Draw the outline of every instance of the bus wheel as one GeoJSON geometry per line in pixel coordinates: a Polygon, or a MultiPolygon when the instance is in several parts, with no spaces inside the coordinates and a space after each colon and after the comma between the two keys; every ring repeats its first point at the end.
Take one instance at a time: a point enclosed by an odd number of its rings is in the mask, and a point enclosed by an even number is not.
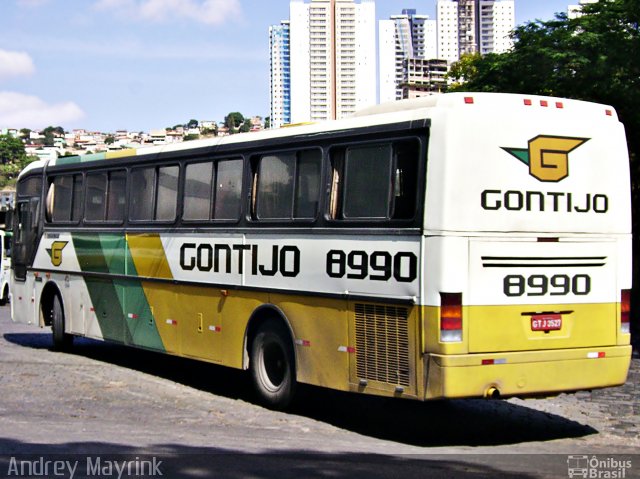
{"type": "Polygon", "coordinates": [[[273,409],[283,410],[290,404],[294,396],[296,387],[294,357],[294,352],[288,333],[282,324],[273,320],[268,320],[259,327],[251,345],[250,360],[251,374],[254,386],[262,403],[273,409]]]}
{"type": "Polygon", "coordinates": [[[0,306],[4,306],[5,305],[9,302],[9,290],[8,286],[5,286],[3,290],[2,295],[0,298],[0,306]]]}
{"type": "Polygon", "coordinates": [[[60,351],[65,351],[70,349],[73,343],[73,336],[69,334],[65,333],[65,319],[61,301],[58,295],[55,295],[52,302],[51,317],[53,344],[53,349],[60,351]]]}

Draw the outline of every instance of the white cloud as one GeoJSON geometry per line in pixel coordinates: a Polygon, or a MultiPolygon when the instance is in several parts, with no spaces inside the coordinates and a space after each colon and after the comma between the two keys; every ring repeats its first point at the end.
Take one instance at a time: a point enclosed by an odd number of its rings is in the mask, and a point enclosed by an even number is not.
{"type": "Polygon", "coordinates": [[[241,14],[240,0],[98,0],[95,7],[101,10],[105,10],[145,20],[157,22],[165,22],[178,19],[182,19],[212,25],[218,25],[233,19],[238,18],[241,14]]]}
{"type": "Polygon", "coordinates": [[[28,53],[4,50],[0,49],[0,81],[10,77],[31,75],[35,70],[34,64],[28,53]]]}
{"type": "Polygon", "coordinates": [[[21,128],[25,127],[34,128],[43,128],[50,125],[56,126],[66,124],[83,118],[85,115],[81,108],[73,102],[67,102],[56,104],[48,104],[38,97],[14,92],[0,91],[0,128],[21,128]]]}

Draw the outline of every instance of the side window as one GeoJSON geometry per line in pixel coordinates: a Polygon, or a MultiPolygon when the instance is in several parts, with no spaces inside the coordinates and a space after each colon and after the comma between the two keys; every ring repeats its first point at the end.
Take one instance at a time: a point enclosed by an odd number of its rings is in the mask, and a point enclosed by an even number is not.
{"type": "Polygon", "coordinates": [[[130,219],[136,221],[172,221],[176,219],[179,169],[178,165],[174,166],[142,168],[131,170],[131,194],[130,219]]]}
{"type": "Polygon", "coordinates": [[[240,159],[221,161],[216,162],[216,170],[215,193],[213,213],[213,219],[222,220],[234,220],[239,218],[240,212],[242,187],[243,169],[244,161],[240,159]]]}
{"type": "Polygon", "coordinates": [[[85,210],[85,219],[88,221],[99,221],[122,222],[124,218],[126,199],[125,189],[126,185],[126,174],[124,170],[119,171],[92,173],[88,173],[86,177],[87,185],[86,189],[85,210]]]}
{"type": "Polygon", "coordinates": [[[29,197],[40,197],[42,190],[42,176],[32,176],[27,178],[20,181],[17,186],[17,196],[22,197],[28,196],[29,197]]]}
{"type": "Polygon", "coordinates": [[[87,183],[86,198],[85,219],[88,221],[101,221],[105,219],[106,205],[105,199],[107,188],[107,173],[91,173],[87,175],[87,183]]]}
{"type": "Polygon", "coordinates": [[[343,219],[366,218],[374,218],[383,219],[388,217],[390,202],[392,158],[392,148],[390,144],[385,145],[350,147],[346,150],[344,170],[345,187],[343,193],[343,219]]]}
{"type": "Polygon", "coordinates": [[[47,221],[54,223],[69,222],[77,222],[81,219],[83,192],[83,182],[81,173],[73,175],[63,175],[57,176],[50,180],[49,189],[47,195],[46,213],[47,221]]]}
{"type": "Polygon", "coordinates": [[[190,164],[186,166],[185,180],[184,205],[183,218],[187,220],[209,220],[212,200],[213,166],[212,162],[190,164]]]}
{"type": "Polygon", "coordinates": [[[115,221],[122,222],[125,216],[126,194],[126,174],[124,170],[111,172],[108,175],[107,206],[107,221],[115,221]]]}
{"type": "Polygon", "coordinates": [[[131,184],[130,213],[130,219],[135,220],[153,220],[153,214],[155,191],[155,168],[132,169],[131,176],[131,184]]]}
{"type": "Polygon", "coordinates": [[[306,150],[297,152],[279,153],[265,155],[259,158],[254,172],[253,217],[259,220],[280,220],[313,219],[317,216],[320,189],[321,165],[322,156],[320,150],[306,150]]]}
{"type": "Polygon", "coordinates": [[[356,145],[334,148],[331,152],[332,177],[329,214],[332,219],[341,220],[366,220],[379,221],[411,219],[415,216],[417,205],[418,169],[420,146],[418,140],[404,140],[384,143],[356,145]]]}
{"type": "Polygon", "coordinates": [[[215,220],[237,220],[240,214],[243,168],[244,161],[240,159],[231,159],[189,164],[186,169],[183,219],[188,220],[198,220],[202,221],[215,220]]]}
{"type": "Polygon", "coordinates": [[[157,172],[158,182],[155,214],[154,219],[160,221],[175,221],[177,210],[177,199],[178,189],[179,169],[178,165],[166,167],[158,168],[157,172]]]}

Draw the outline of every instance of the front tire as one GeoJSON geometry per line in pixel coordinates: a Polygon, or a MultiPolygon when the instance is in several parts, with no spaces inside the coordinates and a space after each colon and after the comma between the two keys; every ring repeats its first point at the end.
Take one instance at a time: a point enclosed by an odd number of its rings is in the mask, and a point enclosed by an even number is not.
{"type": "Polygon", "coordinates": [[[296,389],[294,352],[289,333],[280,321],[268,320],[259,326],[251,345],[250,358],[250,367],[253,384],[261,402],[268,407],[277,410],[283,410],[290,404],[295,394],[296,389]]]}
{"type": "Polygon", "coordinates": [[[9,302],[9,290],[8,286],[5,286],[3,290],[2,295],[0,298],[0,306],[4,306],[5,305],[9,302]]]}
{"type": "Polygon", "coordinates": [[[65,319],[64,312],[59,295],[55,295],[52,302],[51,318],[53,345],[53,349],[59,351],[68,351],[72,346],[74,337],[69,334],[65,333],[65,319]]]}

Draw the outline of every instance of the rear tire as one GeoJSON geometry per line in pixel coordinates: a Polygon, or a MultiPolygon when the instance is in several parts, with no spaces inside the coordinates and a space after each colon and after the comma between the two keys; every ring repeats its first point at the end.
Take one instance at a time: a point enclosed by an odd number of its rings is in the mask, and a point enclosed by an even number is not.
{"type": "Polygon", "coordinates": [[[55,295],[52,302],[51,320],[53,343],[53,349],[59,351],[67,351],[72,347],[74,338],[72,335],[65,333],[65,319],[64,312],[59,295],[55,295]]]}
{"type": "Polygon", "coordinates": [[[290,404],[294,397],[296,389],[294,352],[289,333],[280,321],[268,320],[259,326],[251,345],[250,358],[250,365],[252,380],[261,403],[270,408],[278,410],[284,410],[290,404]]]}

